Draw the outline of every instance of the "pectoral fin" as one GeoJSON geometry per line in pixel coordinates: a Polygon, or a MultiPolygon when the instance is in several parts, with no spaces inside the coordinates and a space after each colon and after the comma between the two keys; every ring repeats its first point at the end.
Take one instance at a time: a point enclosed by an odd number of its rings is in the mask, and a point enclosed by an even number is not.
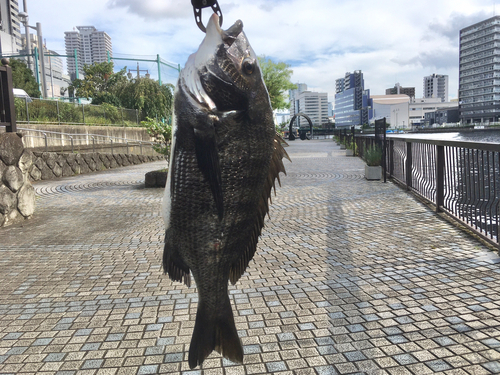
{"type": "Polygon", "coordinates": [[[208,126],[204,126],[202,129],[194,128],[195,142],[195,147],[198,166],[199,167],[210,186],[215,203],[219,219],[222,220],[224,212],[223,196],[222,192],[221,173],[218,152],[215,129],[214,123],[209,123],[208,126]]]}

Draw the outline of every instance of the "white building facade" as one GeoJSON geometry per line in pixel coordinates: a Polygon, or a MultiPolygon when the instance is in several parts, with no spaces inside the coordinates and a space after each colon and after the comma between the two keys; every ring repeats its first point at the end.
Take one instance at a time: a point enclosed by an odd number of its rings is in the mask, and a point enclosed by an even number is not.
{"type": "Polygon", "coordinates": [[[374,123],[374,121],[385,117],[388,124],[393,128],[408,128],[409,106],[411,98],[405,94],[393,95],[371,95],[373,106],[373,116],[370,120],[370,123],[374,123]]]}
{"type": "Polygon", "coordinates": [[[433,112],[437,110],[449,108],[456,107],[457,103],[455,102],[442,102],[440,98],[418,98],[411,101],[409,105],[409,119],[410,127],[415,127],[424,125],[425,115],[426,113],[433,112]]]}
{"type": "Polygon", "coordinates": [[[441,98],[411,98],[406,95],[374,95],[370,97],[373,101],[373,116],[370,120],[371,123],[378,119],[385,118],[392,128],[399,129],[410,129],[424,125],[425,119],[425,114],[431,112],[438,110],[455,107],[457,106],[457,102],[441,102],[441,98]]]}
{"type": "MultiPolygon", "coordinates": [[[[295,112],[292,114],[302,113],[308,116],[313,124],[313,126],[318,126],[328,123],[328,97],[327,93],[322,93],[310,91],[303,91],[295,99],[295,112]]],[[[299,126],[309,126],[307,120],[298,116],[297,118],[299,126]]]]}
{"type": "Polygon", "coordinates": [[[424,77],[423,82],[423,98],[427,99],[429,98],[434,99],[439,98],[443,102],[448,102],[449,94],[448,89],[449,83],[449,79],[448,75],[436,74],[432,74],[432,75],[424,77]]]}
{"type": "MultiPolygon", "coordinates": [[[[93,26],[79,26],[73,31],[65,32],[65,39],[66,55],[74,55],[76,49],[79,78],[83,78],[83,66],[108,61],[108,51],[111,58],[112,56],[112,45],[111,38],[105,31],[99,31],[93,26]]],[[[67,59],[68,72],[72,79],[76,78],[76,67],[74,59],[67,59]]]]}

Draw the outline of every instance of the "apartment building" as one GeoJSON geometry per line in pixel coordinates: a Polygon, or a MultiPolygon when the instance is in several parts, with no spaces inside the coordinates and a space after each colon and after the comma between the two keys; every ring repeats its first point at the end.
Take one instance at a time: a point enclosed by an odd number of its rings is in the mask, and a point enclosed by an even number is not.
{"type": "MultiPolygon", "coordinates": [[[[112,58],[112,44],[110,36],[105,31],[99,31],[93,26],[79,26],[72,31],[65,32],[65,43],[66,53],[69,55],[74,55],[76,49],[79,78],[83,78],[83,66],[108,61],[108,52],[112,58]]],[[[68,72],[73,80],[76,76],[76,67],[74,59],[67,59],[68,72]]]]}
{"type": "Polygon", "coordinates": [[[406,95],[410,97],[411,98],[415,98],[415,87],[403,87],[398,83],[397,82],[393,88],[386,89],[386,95],[406,95]]]}
{"type": "Polygon", "coordinates": [[[0,2],[0,53],[5,54],[13,53],[14,54],[20,52],[23,48],[21,36],[21,25],[19,17],[19,8],[17,0],[4,0],[0,2]]]}
{"type": "Polygon", "coordinates": [[[448,102],[448,92],[449,80],[448,75],[437,74],[433,74],[423,78],[423,98],[437,98],[441,99],[441,102],[448,102]]]}
{"type": "Polygon", "coordinates": [[[500,45],[500,16],[495,16],[460,30],[459,79],[459,109],[461,123],[485,123],[498,122],[500,118],[500,45]]]}

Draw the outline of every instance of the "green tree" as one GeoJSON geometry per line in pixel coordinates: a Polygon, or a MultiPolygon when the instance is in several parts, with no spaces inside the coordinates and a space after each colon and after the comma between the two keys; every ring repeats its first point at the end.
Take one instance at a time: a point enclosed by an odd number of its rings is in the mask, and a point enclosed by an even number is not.
{"type": "Polygon", "coordinates": [[[151,118],[158,120],[168,120],[171,116],[174,86],[170,84],[160,85],[159,82],[149,78],[134,78],[130,80],[126,77],[126,67],[115,73],[112,71],[114,66],[112,62],[104,62],[84,66],[85,79],[75,79],[69,89],[74,90],[76,97],[81,97],[92,98],[92,104],[110,104],[116,107],[122,107],[130,109],[138,109],[142,119],[151,118]]]}
{"type": "Polygon", "coordinates": [[[172,112],[173,94],[174,86],[170,84],[160,85],[158,81],[148,78],[138,78],[130,81],[125,85],[119,87],[117,94],[123,106],[127,108],[139,109],[142,119],[148,118],[159,119],[169,119],[172,112]]]}
{"type": "Polygon", "coordinates": [[[83,69],[85,77],[82,79],[75,79],[70,87],[70,88],[75,90],[75,94],[77,97],[94,98],[100,97],[99,104],[105,102],[116,105],[117,104],[116,98],[108,94],[114,94],[114,93],[120,85],[126,84],[127,80],[125,75],[126,67],[115,73],[113,70],[114,66],[113,62],[103,62],[99,63],[94,63],[91,65],[84,65],[83,69]]]}
{"type": "Polygon", "coordinates": [[[264,56],[259,56],[258,58],[260,67],[262,72],[262,76],[267,88],[270,98],[273,110],[289,108],[290,105],[285,98],[284,93],[291,89],[295,89],[297,86],[290,81],[293,70],[290,69],[290,65],[283,62],[274,63],[271,59],[264,56]]]}
{"type": "Polygon", "coordinates": [[[12,69],[13,82],[13,86],[16,88],[23,89],[30,97],[37,98],[41,97],[41,93],[39,89],[39,86],[32,72],[23,61],[15,59],[10,59],[9,65],[12,69]]]}

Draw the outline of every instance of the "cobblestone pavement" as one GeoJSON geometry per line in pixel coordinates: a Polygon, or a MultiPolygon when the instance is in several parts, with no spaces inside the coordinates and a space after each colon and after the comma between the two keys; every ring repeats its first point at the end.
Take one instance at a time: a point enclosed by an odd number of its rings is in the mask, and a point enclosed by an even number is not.
{"type": "Polygon", "coordinates": [[[34,184],[38,193],[36,216],[23,224],[0,229],[0,374],[149,374],[153,373],[227,375],[276,373],[283,374],[490,374],[500,374],[500,258],[489,249],[438,216],[394,184],[364,180],[362,160],[348,156],[330,141],[290,141],[291,164],[287,162],[288,177],[283,177],[255,257],[243,278],[230,290],[237,327],[246,352],[244,365],[232,364],[214,352],[199,370],[189,371],[186,358],[197,306],[196,288],[170,282],[160,267],[164,224],[160,216],[162,189],[143,189],[144,172],[165,167],[164,161],[34,184]]]}

